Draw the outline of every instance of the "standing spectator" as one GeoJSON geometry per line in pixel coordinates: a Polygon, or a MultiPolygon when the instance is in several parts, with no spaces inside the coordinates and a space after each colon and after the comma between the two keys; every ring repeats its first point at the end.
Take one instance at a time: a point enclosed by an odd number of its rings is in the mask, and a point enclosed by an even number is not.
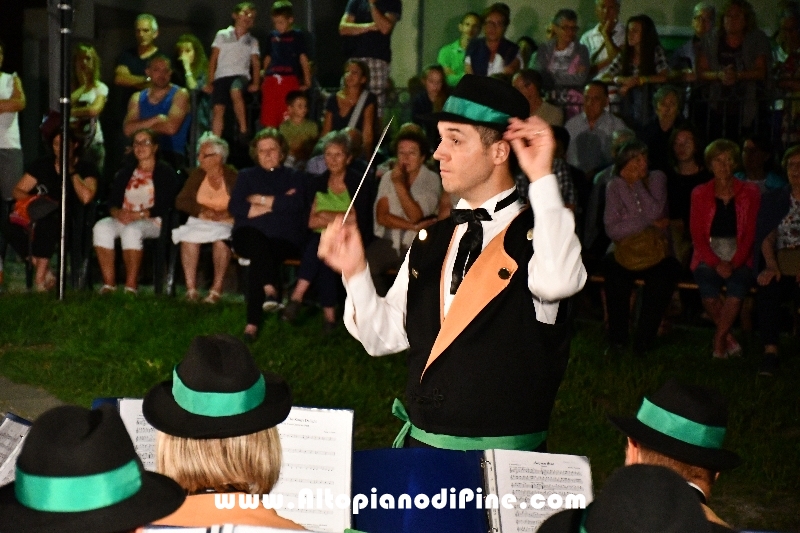
{"type": "Polygon", "coordinates": [[[692,192],[694,188],[709,181],[712,177],[703,160],[703,147],[697,135],[691,125],[686,124],[673,128],[667,144],[669,148],[670,164],[667,174],[667,185],[671,235],[674,254],[684,269],[688,268],[691,257],[692,248],[690,230],[690,204],[692,192]]]}
{"type": "Polygon", "coordinates": [[[625,43],[619,53],[605,71],[601,78],[607,82],[613,82],[617,87],[623,102],[623,114],[636,128],[641,128],[651,119],[652,113],[647,91],[643,90],[642,86],[666,82],[669,69],[665,53],[660,43],[654,22],[648,15],[638,15],[628,19],[625,43]]]}
{"type": "Polygon", "coordinates": [[[229,204],[229,211],[234,216],[233,247],[239,257],[249,260],[246,306],[247,324],[244,331],[245,340],[252,341],[256,338],[264,311],[273,312],[280,309],[281,294],[280,271],[282,262],[289,257],[299,257],[306,243],[308,230],[307,176],[282,165],[288,153],[288,145],[279,131],[273,128],[265,128],[256,134],[251,144],[250,155],[257,165],[240,171],[229,204]]]}
{"type": "Polygon", "coordinates": [[[773,50],[773,56],[775,64],[774,72],[778,89],[788,99],[776,101],[775,107],[777,116],[775,121],[778,125],[783,146],[788,146],[800,142],[800,6],[795,2],[786,8],[781,16],[773,50]]]}
{"type": "Polygon", "coordinates": [[[339,25],[339,35],[350,37],[347,57],[364,62],[369,68],[369,91],[377,96],[377,118],[381,118],[385,110],[391,60],[392,56],[391,45],[391,35],[395,25],[400,20],[402,13],[401,0],[349,0],[339,25]]]}
{"type": "Polygon", "coordinates": [[[188,90],[193,100],[194,131],[204,132],[209,130],[211,126],[210,96],[202,90],[208,84],[208,60],[205,50],[197,37],[189,32],[181,35],[175,45],[176,68],[173,70],[172,83],[188,90]]]}
{"type": "Polygon", "coordinates": [[[512,78],[512,84],[528,101],[530,105],[530,115],[539,117],[552,126],[562,126],[564,121],[564,115],[562,109],[544,100],[541,95],[541,90],[543,83],[542,75],[538,71],[530,69],[522,69],[512,78]]]}
{"type": "Polygon", "coordinates": [[[623,121],[609,112],[606,108],[609,102],[608,89],[605,83],[596,80],[588,83],[584,91],[584,109],[582,113],[571,118],[565,125],[570,135],[571,140],[567,155],[567,162],[583,171],[587,176],[591,176],[611,163],[611,137],[614,132],[626,128],[623,121]]]}
{"type": "Polygon", "coordinates": [[[435,124],[429,120],[425,120],[424,116],[436,112],[440,112],[448,95],[447,87],[445,83],[445,76],[444,69],[441,65],[435,64],[425,68],[422,76],[423,90],[418,92],[412,102],[412,118],[413,122],[421,126],[429,138],[435,138],[439,135],[435,124]]]}
{"type": "Polygon", "coordinates": [[[71,95],[71,121],[76,122],[83,139],[83,158],[96,166],[101,176],[103,171],[105,158],[105,151],[103,131],[100,124],[99,118],[106,104],[109,88],[100,79],[100,60],[94,47],[87,44],[78,44],[73,53],[73,91],[71,95]]]}
{"type": "Polygon", "coordinates": [[[698,54],[698,50],[703,39],[713,28],[716,15],[716,9],[713,5],[704,1],[695,5],[693,11],[692,25],[693,33],[692,37],[682,45],[674,51],[670,59],[670,66],[674,71],[678,71],[681,75],[682,80],[688,82],[694,81],[695,70],[697,63],[696,59],[698,54]]]}
{"type": "Polygon", "coordinates": [[[187,166],[186,151],[189,127],[191,120],[189,95],[187,90],[171,83],[172,68],[170,59],[164,56],[158,55],[150,59],[146,73],[151,79],[151,87],[134,94],[131,98],[123,127],[124,134],[131,137],[134,132],[144,129],[149,129],[159,135],[160,157],[178,171],[184,170],[187,166]]]}
{"type": "Polygon", "coordinates": [[[697,64],[698,79],[710,82],[707,98],[710,102],[710,122],[712,126],[711,137],[738,138],[742,131],[753,128],[758,114],[758,94],[762,91],[770,65],[771,52],[768,37],[756,26],[755,13],[751,4],[745,0],[729,0],[722,12],[721,24],[717,30],[707,34],[703,41],[697,64]]]}
{"type": "Polygon", "coordinates": [[[595,0],[595,14],[598,21],[597,25],[583,34],[579,42],[586,46],[590,55],[591,75],[601,75],[616,56],[625,40],[626,29],[618,19],[620,11],[620,0],[595,0]]]}
{"type": "Polygon", "coordinates": [[[381,177],[375,204],[374,233],[376,238],[366,250],[366,256],[372,278],[378,294],[385,295],[389,287],[384,278],[386,270],[398,268],[402,263],[411,244],[419,231],[436,222],[436,216],[442,194],[441,178],[438,174],[430,170],[424,164],[430,149],[424,134],[409,128],[395,137],[393,148],[398,160],[394,168],[381,177]]]}
{"type": "Polygon", "coordinates": [[[227,106],[232,106],[238,127],[237,139],[241,142],[246,142],[249,131],[242,91],[246,89],[250,93],[258,92],[260,84],[260,52],[258,40],[249,33],[254,24],[257,12],[254,2],[241,2],[235,6],[232,13],[233,25],[218,31],[212,44],[212,51],[209,63],[209,74],[208,81],[204,90],[212,96],[212,132],[221,137],[224,126],[225,111],[227,106]]]}
{"type": "Polygon", "coordinates": [[[711,143],[705,150],[705,163],[714,175],[713,180],[694,189],[691,196],[690,228],[694,250],[691,265],[704,307],[716,326],[713,344],[712,357],[724,359],[733,356],[741,355],[742,349],[730,331],[753,281],[753,248],[760,197],[757,186],[734,178],[734,172],[740,165],[740,153],[737,145],[726,139],[720,139],[711,143]],[[723,284],[726,288],[726,295],[722,296],[723,284]]]}
{"type": "Polygon", "coordinates": [[[302,31],[293,27],[294,13],[292,3],[286,0],[279,0],[272,5],[271,14],[274,30],[270,33],[263,63],[264,78],[261,90],[262,94],[260,123],[266,127],[277,127],[283,122],[286,111],[286,98],[289,93],[296,90],[305,91],[311,86],[311,70],[305,36],[302,31]]]}
{"type": "Polygon", "coordinates": [[[125,293],[135,295],[138,291],[138,278],[143,255],[143,239],[159,237],[164,220],[175,200],[178,184],[174,169],[168,164],[157,159],[158,145],[156,135],[152,130],[141,129],[132,134],[133,153],[135,157],[134,164],[124,167],[117,172],[109,193],[108,203],[110,216],[97,221],[93,229],[93,240],[104,283],[99,294],[107,294],[116,291],[115,254],[115,239],[120,238],[126,272],[125,293]]]}
{"type": "Polygon", "coordinates": [[[580,106],[583,101],[580,89],[588,79],[590,67],[589,52],[586,46],[577,42],[578,22],[577,13],[570,9],[561,9],[555,15],[550,26],[552,30],[553,37],[542,45],[531,61],[533,67],[540,72],[544,80],[543,88],[549,95],[551,91],[555,102],[567,107],[568,119],[580,112],[580,106]]]}
{"type": "Polygon", "coordinates": [[[757,303],[759,332],[764,346],[764,352],[759,370],[759,375],[772,376],[778,371],[779,311],[781,302],[790,299],[794,301],[793,309],[797,309],[800,304],[800,231],[800,144],[786,150],[783,160],[783,166],[787,173],[790,186],[768,193],[763,197],[758,217],[754,269],[758,274],[757,280],[758,284],[757,303]]]}
{"type": "Polygon", "coordinates": [[[773,166],[773,145],[771,139],[766,135],[751,134],[744,137],[741,145],[742,161],[742,170],[736,173],[735,177],[757,185],[762,195],[769,190],[782,189],[787,183],[783,176],[776,172],[773,166]]]}
{"type": "Polygon", "coordinates": [[[670,167],[670,151],[663,148],[669,146],[668,141],[675,128],[685,122],[680,114],[682,107],[681,93],[675,86],[665,85],[658,88],[653,96],[653,105],[656,117],[645,126],[641,134],[642,139],[648,146],[650,155],[649,160],[651,169],[667,172],[670,167]]]}
{"type": "Polygon", "coordinates": [[[280,125],[279,130],[289,145],[289,154],[285,165],[302,170],[310,157],[315,144],[319,136],[319,127],[316,122],[308,119],[308,98],[305,92],[299,90],[295,90],[286,95],[287,117],[280,125]]]}
{"type": "Polygon", "coordinates": [[[441,48],[438,53],[437,58],[437,63],[441,65],[444,69],[448,86],[453,87],[460,81],[464,74],[464,65],[466,50],[471,40],[477,36],[481,27],[481,16],[474,12],[470,12],[464,15],[458,27],[460,35],[457,40],[441,48]]]}
{"type": "MultiPolygon", "coordinates": [[[[18,112],[24,109],[26,105],[26,101],[21,80],[17,75],[0,72],[0,286],[4,282],[3,265],[7,246],[6,239],[10,203],[13,199],[13,190],[23,173],[23,162],[18,121],[18,112]]],[[[5,48],[5,44],[0,41],[0,67],[2,67],[5,48]]]]}
{"type": "Polygon", "coordinates": [[[636,279],[644,279],[640,317],[633,344],[634,353],[641,356],[652,346],[664,313],[669,303],[680,269],[675,257],[669,256],[666,177],[662,171],[648,172],[647,147],[643,142],[636,140],[624,145],[614,161],[614,177],[607,187],[604,219],[606,232],[615,244],[614,252],[606,256],[605,289],[607,298],[610,345],[619,351],[627,344],[630,312],[630,296],[636,279]]]}
{"type": "Polygon", "coordinates": [[[467,48],[465,60],[465,73],[486,76],[497,74],[514,75],[521,67],[518,45],[505,38],[505,34],[510,22],[510,9],[505,3],[494,3],[484,11],[482,18],[484,37],[474,39],[467,48]]]}
{"type": "Polygon", "coordinates": [[[359,129],[362,133],[363,139],[363,152],[371,153],[378,121],[376,96],[368,90],[371,72],[367,64],[363,61],[351,59],[345,63],[342,88],[334,94],[330,95],[325,105],[323,124],[321,134],[325,135],[330,132],[348,127],[359,129]]]}

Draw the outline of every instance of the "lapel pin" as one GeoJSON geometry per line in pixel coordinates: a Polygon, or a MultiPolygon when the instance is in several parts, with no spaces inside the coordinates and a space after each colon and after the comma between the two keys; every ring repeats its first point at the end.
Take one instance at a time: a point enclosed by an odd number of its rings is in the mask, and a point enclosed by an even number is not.
{"type": "Polygon", "coordinates": [[[533,230],[532,228],[527,231],[527,240],[532,241],[533,237],[533,230]]]}
{"type": "Polygon", "coordinates": [[[425,241],[427,237],[427,231],[424,229],[423,229],[419,231],[418,236],[419,240],[421,241],[425,241]]]}
{"type": "Polygon", "coordinates": [[[507,280],[511,277],[510,271],[506,268],[504,267],[499,270],[498,275],[502,280],[507,280]]]}

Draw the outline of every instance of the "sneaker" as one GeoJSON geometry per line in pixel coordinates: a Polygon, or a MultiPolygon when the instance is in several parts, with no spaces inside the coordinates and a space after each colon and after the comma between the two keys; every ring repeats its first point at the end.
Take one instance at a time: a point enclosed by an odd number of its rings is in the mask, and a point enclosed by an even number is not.
{"type": "Polygon", "coordinates": [[[263,302],[262,309],[266,312],[276,312],[283,308],[282,304],[277,301],[274,297],[268,297],[264,303],[263,302]]]}
{"type": "Polygon", "coordinates": [[[286,322],[293,322],[297,317],[303,303],[294,300],[290,300],[283,310],[281,316],[282,320],[286,322]]]}
{"type": "Polygon", "coordinates": [[[116,291],[116,287],[117,286],[104,284],[99,290],[98,293],[101,295],[106,295],[114,293],[116,291]]]}
{"type": "Polygon", "coordinates": [[[779,365],[779,358],[777,354],[765,353],[762,357],[761,363],[758,370],[758,375],[769,377],[773,377],[777,373],[779,365]]]}
{"type": "Polygon", "coordinates": [[[242,257],[239,257],[237,260],[238,264],[243,267],[247,267],[250,265],[251,261],[250,259],[242,257]]]}

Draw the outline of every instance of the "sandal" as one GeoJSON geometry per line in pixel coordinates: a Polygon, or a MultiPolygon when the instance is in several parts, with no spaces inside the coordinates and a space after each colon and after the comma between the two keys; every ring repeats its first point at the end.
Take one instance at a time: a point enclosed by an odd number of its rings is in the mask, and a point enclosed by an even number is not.
{"type": "Polygon", "coordinates": [[[139,291],[135,288],[127,286],[125,286],[124,289],[124,294],[128,295],[137,296],[139,291]]]}
{"type": "Polygon", "coordinates": [[[245,342],[250,343],[254,342],[257,338],[258,332],[258,328],[256,325],[248,324],[244,330],[243,335],[245,342]]]}
{"type": "Polygon", "coordinates": [[[729,357],[742,357],[743,350],[741,346],[731,334],[728,334],[726,341],[726,355],[729,357]]]}
{"type": "Polygon", "coordinates": [[[221,293],[215,290],[210,290],[207,296],[203,301],[204,303],[209,304],[215,304],[219,302],[221,298],[221,293]]]}
{"type": "Polygon", "coordinates": [[[99,289],[98,293],[101,295],[105,295],[114,293],[116,290],[116,286],[112,285],[105,284],[99,289]]]}
{"type": "Polygon", "coordinates": [[[188,289],[186,292],[185,297],[185,301],[194,303],[199,300],[199,294],[197,290],[195,289],[188,289]]]}

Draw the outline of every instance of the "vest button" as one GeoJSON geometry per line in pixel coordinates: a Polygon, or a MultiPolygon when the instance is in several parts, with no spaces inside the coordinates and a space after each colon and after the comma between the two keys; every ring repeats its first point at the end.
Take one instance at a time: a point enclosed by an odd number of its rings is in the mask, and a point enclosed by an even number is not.
{"type": "Polygon", "coordinates": [[[499,270],[498,275],[502,280],[507,280],[511,277],[510,271],[506,268],[504,267],[499,270]]]}
{"type": "Polygon", "coordinates": [[[410,272],[411,272],[411,274],[415,279],[418,278],[418,272],[417,270],[412,268],[410,272]]]}
{"type": "Polygon", "coordinates": [[[418,236],[419,240],[421,241],[425,241],[428,235],[427,236],[427,231],[424,229],[423,229],[419,231],[418,236]]]}
{"type": "Polygon", "coordinates": [[[532,241],[533,237],[533,229],[529,229],[527,232],[527,240],[532,241]]]}

